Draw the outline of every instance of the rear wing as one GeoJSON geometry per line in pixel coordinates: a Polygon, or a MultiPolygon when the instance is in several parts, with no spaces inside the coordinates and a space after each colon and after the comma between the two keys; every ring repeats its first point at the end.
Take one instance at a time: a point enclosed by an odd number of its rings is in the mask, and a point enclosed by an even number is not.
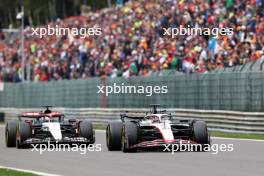
{"type": "MultiPolygon", "coordinates": [[[[153,109],[155,110],[151,109],[150,111],[137,112],[131,111],[125,111],[125,112],[120,114],[121,121],[125,122],[125,119],[131,119],[137,121],[139,121],[145,118],[147,115],[152,114],[161,114],[168,115],[171,119],[176,115],[171,115],[174,114],[175,114],[175,112],[164,110],[157,110],[156,107],[153,109]]],[[[158,106],[159,105],[152,105],[154,106],[158,106]]]]}
{"type": "Polygon", "coordinates": [[[21,122],[22,118],[29,119],[37,119],[37,120],[45,116],[51,118],[59,118],[60,121],[64,119],[64,114],[57,112],[53,112],[46,114],[48,113],[38,112],[26,112],[22,113],[18,115],[18,118],[21,122]]]}

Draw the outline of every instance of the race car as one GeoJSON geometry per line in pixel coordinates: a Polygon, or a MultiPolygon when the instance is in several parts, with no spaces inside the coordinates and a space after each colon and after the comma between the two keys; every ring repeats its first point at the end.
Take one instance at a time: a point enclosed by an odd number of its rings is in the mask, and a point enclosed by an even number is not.
{"type": "Polygon", "coordinates": [[[87,120],[81,121],[74,119],[70,119],[66,120],[63,113],[58,112],[54,112],[50,110],[50,106],[46,106],[46,110],[39,112],[25,112],[18,115],[18,120],[14,120],[7,123],[5,132],[6,144],[7,147],[11,147],[24,148],[31,147],[31,144],[55,143],[76,144],[93,144],[95,141],[95,136],[93,128],[91,122],[87,120]]]}
{"type": "MultiPolygon", "coordinates": [[[[202,148],[206,144],[210,145],[210,136],[208,135],[207,126],[204,121],[189,120],[176,118],[171,115],[171,113],[167,113],[166,110],[162,110],[158,111],[158,107],[161,105],[151,105],[152,108],[150,112],[146,112],[146,115],[140,115],[142,116],[134,115],[128,115],[127,112],[121,115],[120,113],[121,121],[112,122],[107,125],[106,137],[106,141],[107,145],[109,151],[120,150],[124,152],[135,152],[140,149],[161,148],[168,144],[191,144],[201,144],[202,148]]],[[[203,150],[201,147],[201,151],[203,150]]]]}

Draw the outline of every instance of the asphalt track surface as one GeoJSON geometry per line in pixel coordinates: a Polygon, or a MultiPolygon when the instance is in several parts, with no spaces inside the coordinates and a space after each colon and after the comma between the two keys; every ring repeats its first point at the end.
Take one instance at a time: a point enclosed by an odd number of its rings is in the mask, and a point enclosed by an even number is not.
{"type": "Polygon", "coordinates": [[[37,171],[68,176],[105,176],[142,176],[140,175],[149,176],[178,175],[229,176],[264,176],[264,142],[259,141],[220,139],[213,139],[212,143],[223,144],[234,144],[234,152],[221,152],[215,155],[208,152],[177,152],[173,155],[168,152],[145,152],[133,153],[111,152],[107,151],[105,140],[105,133],[101,131],[96,131],[96,143],[102,144],[102,152],[89,152],[85,155],[78,154],[81,152],[70,152],[66,151],[56,152],[45,152],[41,155],[36,151],[31,151],[31,149],[26,149],[6,148],[4,138],[4,130],[3,126],[0,126],[0,165],[4,166],[37,171]]]}

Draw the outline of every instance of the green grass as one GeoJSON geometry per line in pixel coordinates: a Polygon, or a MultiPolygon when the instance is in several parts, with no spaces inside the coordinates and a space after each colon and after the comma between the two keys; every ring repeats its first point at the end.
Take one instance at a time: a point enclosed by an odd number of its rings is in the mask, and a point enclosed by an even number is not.
{"type": "Polygon", "coordinates": [[[37,175],[30,173],[22,172],[8,169],[2,168],[0,168],[0,175],[3,176],[37,176],[37,175]]]}
{"type": "MultiPolygon", "coordinates": [[[[252,134],[236,133],[221,132],[217,131],[210,131],[210,136],[214,137],[218,137],[233,138],[251,139],[253,139],[264,140],[264,134],[252,134]]],[[[94,129],[97,130],[106,130],[106,124],[93,124],[94,129]]]]}
{"type": "Polygon", "coordinates": [[[100,124],[94,123],[93,126],[94,129],[97,130],[106,130],[106,126],[108,125],[104,124],[100,124]]]}
{"type": "Polygon", "coordinates": [[[231,133],[223,132],[215,131],[211,131],[210,134],[211,136],[218,137],[233,138],[251,139],[253,139],[264,140],[264,134],[252,134],[236,133],[231,133]]]}

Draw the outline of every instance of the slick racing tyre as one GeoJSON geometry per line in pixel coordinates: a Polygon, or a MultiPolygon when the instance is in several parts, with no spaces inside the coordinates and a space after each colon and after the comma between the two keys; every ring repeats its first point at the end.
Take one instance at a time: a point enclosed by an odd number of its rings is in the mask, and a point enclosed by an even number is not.
{"type": "Polygon", "coordinates": [[[122,151],[125,152],[136,152],[137,150],[137,148],[130,148],[134,145],[138,143],[138,128],[136,124],[132,122],[126,122],[123,127],[122,130],[121,147],[122,151]]]}
{"type": "Polygon", "coordinates": [[[80,122],[79,127],[79,137],[83,137],[89,140],[88,144],[89,143],[90,144],[94,144],[95,142],[95,137],[93,128],[92,124],[93,123],[87,120],[84,121],[80,122]]]}
{"type": "Polygon", "coordinates": [[[109,151],[116,151],[121,150],[121,136],[123,124],[122,122],[112,122],[107,125],[106,134],[106,140],[107,146],[109,151]]]}
{"type": "Polygon", "coordinates": [[[19,122],[18,126],[17,124],[16,133],[16,147],[19,148],[25,148],[29,147],[29,144],[24,144],[24,140],[25,141],[30,138],[31,138],[32,134],[32,132],[31,128],[29,124],[24,122],[19,122]]]}
{"type": "Polygon", "coordinates": [[[9,147],[16,147],[16,130],[18,122],[14,120],[15,121],[11,121],[6,124],[5,135],[6,146],[9,147]]]}
{"type": "MultiPolygon", "coordinates": [[[[210,144],[210,140],[209,137],[206,123],[202,121],[195,121],[193,125],[193,131],[195,143],[196,141],[198,144],[202,144],[204,146],[206,144],[210,144]]],[[[202,148],[201,150],[203,150],[202,148]]]]}

